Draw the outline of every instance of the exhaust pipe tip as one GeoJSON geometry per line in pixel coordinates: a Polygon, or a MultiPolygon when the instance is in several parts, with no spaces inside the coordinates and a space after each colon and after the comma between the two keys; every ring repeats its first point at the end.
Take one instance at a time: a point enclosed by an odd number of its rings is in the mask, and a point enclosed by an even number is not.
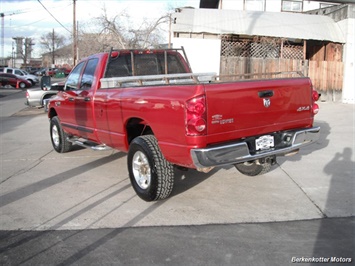
{"type": "Polygon", "coordinates": [[[299,153],[299,149],[292,151],[288,153],[284,154],[284,156],[288,156],[286,157],[291,156],[298,154],[299,153]]]}

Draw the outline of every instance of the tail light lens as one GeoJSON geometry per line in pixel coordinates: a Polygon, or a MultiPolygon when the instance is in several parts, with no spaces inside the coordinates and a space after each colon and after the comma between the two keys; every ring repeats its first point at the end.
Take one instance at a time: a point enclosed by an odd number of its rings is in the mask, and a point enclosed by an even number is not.
{"type": "Polygon", "coordinates": [[[312,91],[312,95],[313,107],[312,105],[313,115],[314,115],[318,114],[319,110],[319,105],[315,102],[319,100],[321,94],[320,94],[315,90],[312,91]]]}
{"type": "Polygon", "coordinates": [[[320,94],[315,90],[313,90],[312,93],[312,98],[314,102],[319,100],[320,94]]]}
{"type": "Polygon", "coordinates": [[[319,110],[319,107],[317,103],[313,103],[313,108],[312,106],[313,110],[313,114],[315,115],[318,114],[319,110]]]}
{"type": "Polygon", "coordinates": [[[191,99],[186,102],[185,118],[186,134],[189,136],[194,136],[205,135],[207,131],[206,114],[206,101],[205,96],[201,96],[191,99]]]}
{"type": "Polygon", "coordinates": [[[26,90],[26,98],[28,99],[29,98],[29,94],[26,90]]]}

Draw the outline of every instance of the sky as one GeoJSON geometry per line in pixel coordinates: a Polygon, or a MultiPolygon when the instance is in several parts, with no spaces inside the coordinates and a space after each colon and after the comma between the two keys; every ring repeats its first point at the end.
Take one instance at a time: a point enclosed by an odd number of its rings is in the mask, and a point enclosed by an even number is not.
{"type": "MultiPolygon", "coordinates": [[[[35,44],[32,57],[39,57],[43,50],[39,43],[40,37],[44,34],[54,31],[68,38],[71,36],[73,21],[73,0],[0,0],[0,13],[4,14],[1,26],[1,36],[5,36],[1,42],[0,57],[5,57],[10,56],[15,45],[13,37],[23,37],[32,38],[35,44]]],[[[103,14],[103,9],[106,8],[109,17],[119,14],[124,10],[130,17],[134,21],[138,23],[144,18],[150,19],[162,17],[171,8],[187,6],[198,8],[199,4],[199,0],[102,0],[76,0],[76,17],[79,27],[82,25],[86,27],[96,18],[103,14]]]]}

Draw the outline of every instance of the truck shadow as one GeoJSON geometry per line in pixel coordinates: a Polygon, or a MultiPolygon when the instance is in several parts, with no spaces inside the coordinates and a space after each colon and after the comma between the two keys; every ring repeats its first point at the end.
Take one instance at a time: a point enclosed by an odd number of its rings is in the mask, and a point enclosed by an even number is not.
{"type": "Polygon", "coordinates": [[[85,172],[86,172],[103,165],[115,161],[120,158],[126,155],[123,153],[115,153],[115,154],[105,157],[99,159],[66,171],[64,171],[42,180],[28,185],[13,191],[7,193],[0,196],[0,207],[3,207],[14,202],[27,197],[37,192],[39,192],[53,186],[63,182],[85,172]]]}
{"type": "Polygon", "coordinates": [[[171,197],[173,197],[185,192],[189,190],[203,182],[215,174],[220,170],[223,168],[215,168],[209,172],[207,173],[200,172],[196,170],[192,169],[186,170],[182,170],[175,168],[174,171],[174,188],[170,196],[171,197]]]}

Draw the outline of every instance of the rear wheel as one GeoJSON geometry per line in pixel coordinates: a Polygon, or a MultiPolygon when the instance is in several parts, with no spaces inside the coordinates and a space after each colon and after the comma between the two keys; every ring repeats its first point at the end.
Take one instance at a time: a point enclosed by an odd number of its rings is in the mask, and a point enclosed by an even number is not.
{"type": "Polygon", "coordinates": [[[146,201],[162,200],[168,197],[172,191],[174,182],[174,173],[173,166],[166,160],[161,152],[156,139],[154,135],[144,135],[136,138],[131,142],[127,158],[128,170],[131,183],[135,191],[139,197],[146,201]]]}
{"type": "Polygon", "coordinates": [[[235,164],[236,169],[243,174],[249,176],[255,176],[264,174],[270,171],[272,166],[276,161],[274,158],[272,159],[271,159],[260,161],[256,160],[237,164],[235,164]]]}
{"type": "Polygon", "coordinates": [[[67,135],[63,130],[60,124],[59,118],[55,115],[50,121],[50,135],[52,144],[54,149],[59,153],[64,153],[70,151],[72,147],[72,143],[67,140],[67,135]]]}

